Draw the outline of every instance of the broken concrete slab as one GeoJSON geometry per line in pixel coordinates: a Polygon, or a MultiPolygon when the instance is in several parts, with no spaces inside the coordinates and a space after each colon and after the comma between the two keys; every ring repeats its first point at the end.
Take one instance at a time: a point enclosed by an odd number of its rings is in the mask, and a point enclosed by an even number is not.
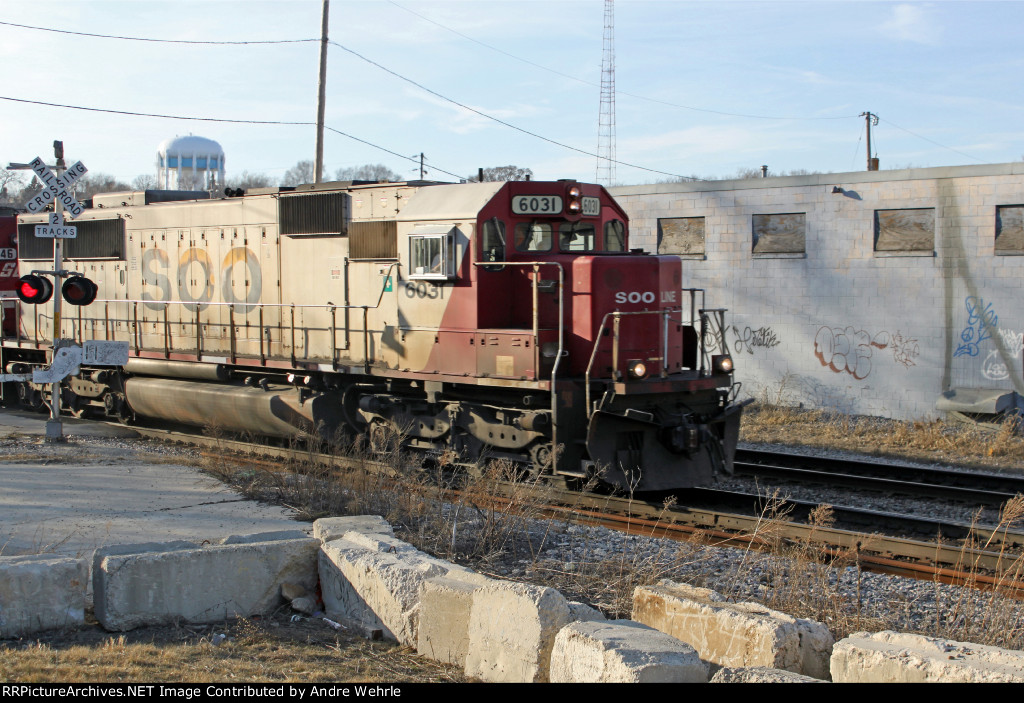
{"type": "Polygon", "coordinates": [[[0,638],[22,637],[46,630],[83,626],[89,570],[88,559],[47,555],[27,555],[23,556],[0,557],[0,638]]]}
{"type": "Polygon", "coordinates": [[[740,667],[761,666],[787,670],[821,679],[829,678],[829,660],[834,639],[825,625],[814,621],[796,618],[756,603],[730,603],[712,590],[663,581],[656,586],[638,587],[634,592],[633,619],[660,630],[694,646],[704,659],[716,665],[740,667]]]}
{"type": "Polygon", "coordinates": [[[97,619],[108,630],[123,631],[146,625],[159,624],[181,620],[194,623],[203,623],[270,612],[283,602],[279,586],[290,581],[313,591],[317,582],[317,551],[321,543],[312,537],[300,538],[199,547],[190,543],[173,543],[169,545],[120,545],[95,551],[93,565],[94,608],[97,619]]]}
{"type": "Polygon", "coordinates": [[[885,631],[877,633],[856,633],[836,643],[831,659],[833,681],[840,683],[873,683],[934,682],[951,683],[1024,682],[1024,652],[989,646],[945,640],[917,635],[885,631]]]}
{"type": "Polygon", "coordinates": [[[828,682],[824,680],[784,670],[765,667],[722,667],[712,677],[709,683],[816,683],[823,684],[828,682]]]}
{"type": "Polygon", "coordinates": [[[313,536],[321,541],[326,542],[343,537],[349,530],[365,534],[377,534],[394,536],[393,528],[383,517],[376,515],[357,515],[355,516],[341,516],[317,519],[313,523],[313,536]]]}
{"type": "Polygon", "coordinates": [[[557,683],[702,683],[708,681],[708,666],[693,647],[665,633],[629,620],[572,622],[557,634],[551,654],[550,681],[557,683]]]}
{"type": "Polygon", "coordinates": [[[568,603],[562,594],[551,588],[513,582],[493,581],[474,591],[469,627],[469,650],[465,666],[465,674],[490,682],[544,682],[548,680],[551,651],[557,634],[569,621],[570,611],[568,603]]]}
{"type": "Polygon", "coordinates": [[[417,647],[417,652],[433,660],[464,667],[469,646],[469,625],[474,593],[484,584],[447,576],[439,576],[424,580],[420,608],[417,647]]]}
{"type": "Polygon", "coordinates": [[[424,581],[437,576],[454,575],[467,579],[480,578],[467,568],[430,556],[386,535],[368,535],[350,532],[344,537],[324,543],[320,549],[319,569],[324,607],[329,616],[334,614],[360,622],[368,627],[382,629],[385,637],[410,646],[417,646],[420,603],[424,581]]]}

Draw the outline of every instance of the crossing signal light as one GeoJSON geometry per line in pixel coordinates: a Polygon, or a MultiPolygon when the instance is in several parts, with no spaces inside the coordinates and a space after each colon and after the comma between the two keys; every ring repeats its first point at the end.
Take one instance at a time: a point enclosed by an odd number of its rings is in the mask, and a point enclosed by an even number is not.
{"type": "Polygon", "coordinates": [[[53,290],[53,285],[48,278],[33,274],[22,276],[19,280],[17,290],[17,294],[20,300],[26,303],[33,304],[42,304],[47,302],[51,297],[53,290]]]}
{"type": "Polygon", "coordinates": [[[62,295],[65,301],[73,305],[89,305],[95,300],[98,290],[98,286],[91,280],[81,276],[71,276],[62,284],[62,295]]]}

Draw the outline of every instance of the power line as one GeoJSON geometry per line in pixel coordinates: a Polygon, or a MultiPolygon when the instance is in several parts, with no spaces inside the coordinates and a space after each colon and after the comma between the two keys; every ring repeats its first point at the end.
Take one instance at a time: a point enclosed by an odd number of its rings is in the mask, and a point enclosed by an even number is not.
{"type": "MultiPolygon", "coordinates": [[[[848,115],[825,117],[791,116],[778,116],[737,113],[698,107],[665,101],[616,89],[615,94],[671,107],[693,111],[742,118],[787,121],[851,119],[859,116],[848,115]]],[[[600,84],[567,74],[510,53],[499,48],[480,41],[420,14],[393,1],[389,0],[390,4],[421,19],[474,43],[518,61],[551,73],[580,83],[591,87],[602,88],[600,84]]]]}
{"type": "Polygon", "coordinates": [[[879,120],[886,123],[911,135],[935,145],[971,159],[980,163],[985,163],[985,161],[974,156],[965,153],[940,143],[922,135],[916,133],[897,125],[890,120],[879,118],[879,120]]]}
{"type": "MultiPolygon", "coordinates": [[[[368,58],[334,41],[328,43],[345,51],[393,76],[445,101],[485,118],[524,134],[560,147],[594,158],[600,158],[597,154],[551,139],[517,126],[447,97],[368,58]]],[[[693,178],[673,173],[661,171],[614,159],[614,163],[636,169],[687,180],[694,180],[693,178]]]]}
{"type": "Polygon", "coordinates": [[[314,42],[321,41],[317,38],[307,39],[273,40],[220,41],[180,40],[134,37],[128,36],[108,35],[65,30],[0,21],[0,25],[15,27],[25,29],[70,35],[119,40],[159,43],[206,45],[249,45],[298,43],[314,42]]]}
{"type": "MultiPolygon", "coordinates": [[[[189,116],[141,112],[89,107],[17,98],[8,96],[0,96],[0,100],[51,107],[136,117],[146,117],[177,120],[240,124],[306,126],[316,124],[309,121],[290,121],[250,120],[222,118],[189,116]]],[[[418,164],[418,160],[407,156],[325,125],[325,129],[344,137],[364,144],[398,157],[418,164]]],[[[434,170],[460,179],[464,177],[447,171],[432,164],[434,170]]]]}

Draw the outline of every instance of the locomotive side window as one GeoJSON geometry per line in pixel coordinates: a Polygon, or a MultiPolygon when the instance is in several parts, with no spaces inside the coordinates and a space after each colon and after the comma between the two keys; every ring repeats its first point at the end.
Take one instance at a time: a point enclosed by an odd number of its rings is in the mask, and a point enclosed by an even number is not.
{"type": "Polygon", "coordinates": [[[596,244],[596,231],[593,223],[580,221],[573,223],[565,222],[559,226],[559,247],[562,252],[579,252],[594,251],[596,244]]]}
{"type": "MultiPolygon", "coordinates": [[[[495,217],[483,223],[483,232],[481,240],[482,253],[481,254],[481,261],[505,261],[505,223],[495,217]]],[[[488,270],[495,270],[492,266],[488,270]]]]}
{"type": "Polygon", "coordinates": [[[516,250],[522,252],[546,252],[552,249],[553,240],[551,224],[547,223],[535,222],[531,223],[520,223],[515,227],[514,242],[516,250]]]}
{"type": "Polygon", "coordinates": [[[610,221],[605,224],[604,233],[604,250],[612,252],[621,252],[625,251],[625,232],[624,223],[620,220],[616,219],[610,221]]]}
{"type": "Polygon", "coordinates": [[[452,277],[454,267],[451,262],[449,237],[445,235],[414,236],[410,236],[410,279],[448,279],[452,277]]]}

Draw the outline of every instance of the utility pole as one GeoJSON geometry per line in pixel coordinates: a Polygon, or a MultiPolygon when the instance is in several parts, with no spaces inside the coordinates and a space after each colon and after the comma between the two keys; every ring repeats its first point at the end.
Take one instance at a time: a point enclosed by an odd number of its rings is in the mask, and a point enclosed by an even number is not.
{"type": "Polygon", "coordinates": [[[879,171],[878,157],[872,157],[871,144],[871,127],[878,125],[879,117],[870,112],[865,112],[859,115],[866,118],[866,135],[867,157],[867,171],[879,171]]]}
{"type": "Polygon", "coordinates": [[[327,65],[328,28],[329,22],[329,0],[323,0],[322,17],[322,35],[321,40],[318,91],[317,127],[314,183],[322,182],[323,162],[323,145],[325,110],[326,71],[327,65]]]}
{"type": "Polygon", "coordinates": [[[424,161],[425,157],[422,151],[419,155],[419,179],[423,181],[425,174],[424,161]]]}

